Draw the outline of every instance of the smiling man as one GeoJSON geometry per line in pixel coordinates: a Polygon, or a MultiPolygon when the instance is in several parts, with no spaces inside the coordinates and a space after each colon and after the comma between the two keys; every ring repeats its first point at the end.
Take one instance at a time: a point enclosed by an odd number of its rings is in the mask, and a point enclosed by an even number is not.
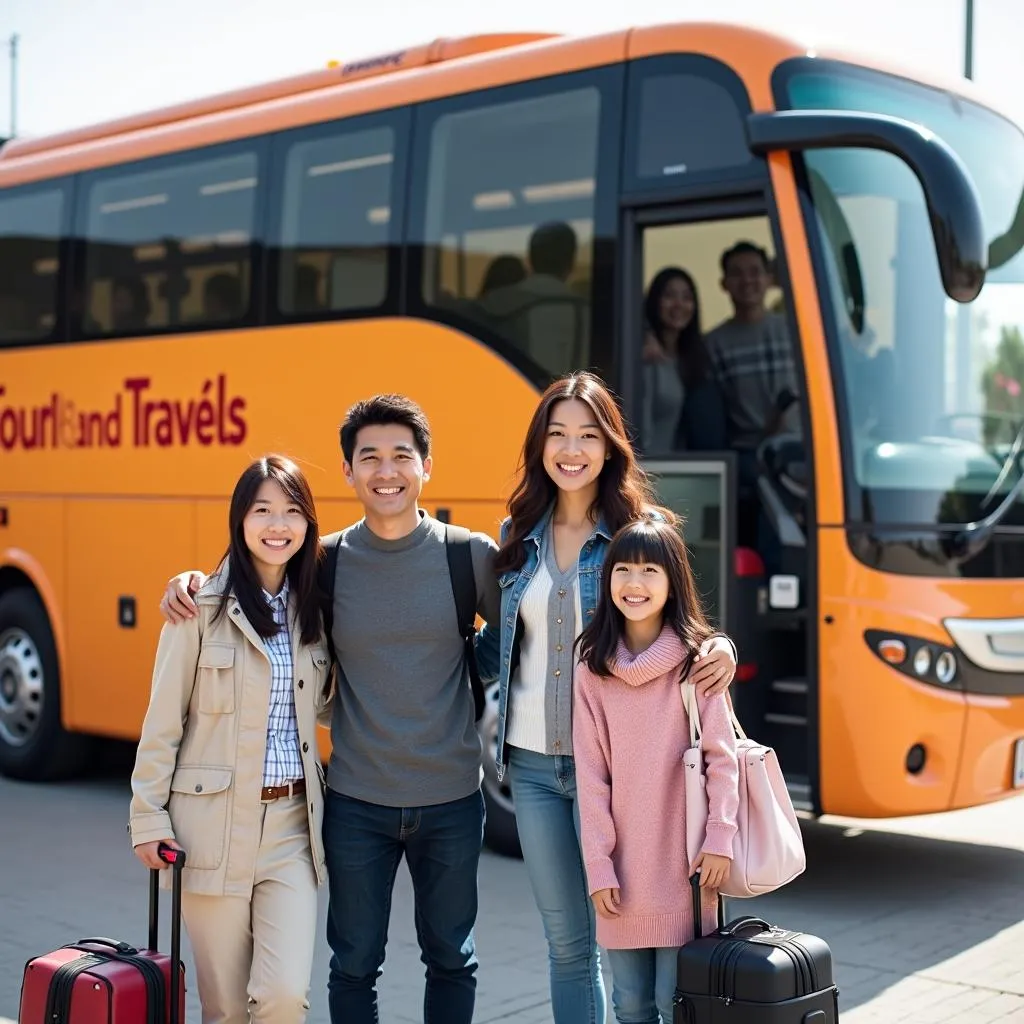
{"type": "MultiPolygon", "coordinates": [[[[324,542],[338,541],[331,634],[339,673],[331,724],[332,754],[328,772],[323,834],[330,893],[327,934],[332,951],[328,998],[332,1024],[377,1024],[376,983],[385,955],[393,886],[402,855],[406,856],[414,886],[417,933],[427,971],[424,1024],[470,1024],[474,1013],[477,963],[473,934],[478,901],[477,872],[484,825],[480,739],[447,558],[445,527],[417,504],[432,467],[430,429],[423,411],[407,397],[388,393],[359,402],[349,410],[340,430],[344,476],[363,506],[364,518],[324,542]]],[[[500,596],[492,565],[497,546],[487,535],[474,533],[469,537],[478,613],[491,624],[499,623],[500,596]]],[[[172,622],[193,615],[195,607],[188,593],[202,577],[188,572],[172,580],[160,608],[172,622]]]]}
{"type": "Polygon", "coordinates": [[[781,431],[800,433],[800,418],[795,401],[799,393],[795,367],[795,356],[785,317],[766,309],[765,299],[772,280],[769,257],[765,250],[749,242],[740,241],[721,256],[722,288],[728,293],[734,308],[734,316],[707,333],[706,344],[713,371],[725,396],[730,446],[752,454],[764,438],[781,431]]]}
{"type": "MultiPolygon", "coordinates": [[[[332,950],[329,1002],[333,1024],[362,1024],[377,1020],[375,984],[384,953],[395,873],[403,852],[414,883],[418,935],[427,970],[424,1020],[430,1024],[469,1024],[474,1011],[476,961],[472,934],[477,910],[477,868],[482,839],[481,751],[446,557],[444,525],[424,512],[417,503],[432,468],[429,425],[419,406],[400,395],[379,395],[350,408],[340,432],[345,475],[364,508],[364,518],[340,534],[332,631],[340,675],[332,723],[332,747],[324,830],[330,890],[328,937],[332,950]]],[[[492,567],[496,544],[482,533],[470,537],[479,613],[491,623],[498,623],[499,595],[492,567]]]]}

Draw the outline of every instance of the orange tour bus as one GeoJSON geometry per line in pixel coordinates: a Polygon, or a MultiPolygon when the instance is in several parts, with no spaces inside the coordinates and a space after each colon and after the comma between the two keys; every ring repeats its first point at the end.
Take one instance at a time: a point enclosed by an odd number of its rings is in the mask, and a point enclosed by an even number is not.
{"type": "MultiPolygon", "coordinates": [[[[407,392],[423,404],[435,428],[436,466],[424,498],[435,515],[496,534],[537,393],[555,374],[592,367],[615,387],[661,498],[685,514],[687,539],[712,615],[740,640],[735,702],[750,732],[777,749],[797,805],[809,813],[883,817],[965,807],[1007,796],[1024,786],[1024,290],[1024,136],[962,80],[946,84],[742,27],[697,23],[647,27],[581,39],[514,33],[440,41],[46,138],[8,141],[0,157],[0,772],[39,781],[79,770],[98,737],[136,738],[147,702],[160,594],[173,571],[215,564],[225,543],[226,496],[244,461],[272,449],[295,455],[310,472],[325,530],[353,522],[359,511],[341,476],[336,428],[350,402],[380,390],[407,392]],[[710,451],[681,432],[688,390],[668,348],[651,353],[652,283],[687,272],[704,332],[723,326],[711,373],[722,386],[730,434],[710,451]],[[750,381],[775,403],[769,421],[751,422],[750,381]]],[[[490,843],[515,849],[514,808],[485,756],[490,843]]],[[[481,724],[485,751],[494,743],[493,714],[481,724]]]]}

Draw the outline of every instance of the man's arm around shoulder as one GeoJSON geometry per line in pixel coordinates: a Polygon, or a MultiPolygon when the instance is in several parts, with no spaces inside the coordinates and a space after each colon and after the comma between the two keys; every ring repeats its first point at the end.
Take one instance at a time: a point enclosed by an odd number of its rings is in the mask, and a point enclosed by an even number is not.
{"type": "Polygon", "coordinates": [[[173,577],[168,583],[159,606],[161,615],[167,622],[175,625],[194,618],[199,613],[193,597],[209,578],[199,570],[191,570],[173,577]]]}
{"type": "Polygon", "coordinates": [[[478,631],[475,643],[476,659],[481,678],[486,686],[497,679],[500,659],[500,592],[494,570],[494,559],[499,547],[489,535],[473,532],[471,536],[471,548],[475,579],[477,584],[477,612],[484,621],[484,627],[478,631]]]}
{"type": "Polygon", "coordinates": [[[470,543],[475,579],[477,586],[477,612],[486,623],[497,625],[500,621],[500,591],[494,569],[494,562],[498,549],[497,543],[488,535],[480,532],[471,532],[470,543]]]}

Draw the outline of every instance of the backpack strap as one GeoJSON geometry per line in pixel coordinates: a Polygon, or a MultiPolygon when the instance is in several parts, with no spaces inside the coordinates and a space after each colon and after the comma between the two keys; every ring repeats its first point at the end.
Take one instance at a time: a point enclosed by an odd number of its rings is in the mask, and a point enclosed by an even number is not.
{"type": "Polygon", "coordinates": [[[321,545],[325,553],[317,567],[317,582],[320,595],[323,624],[327,644],[332,662],[337,662],[332,633],[334,598],[338,557],[341,532],[337,532],[321,539],[321,545]]]}
{"type": "Polygon", "coordinates": [[[444,523],[446,553],[460,634],[464,642],[466,664],[469,670],[471,690],[473,694],[476,720],[481,720],[485,707],[485,697],[476,659],[474,646],[477,599],[477,590],[470,544],[470,530],[444,523]]]}

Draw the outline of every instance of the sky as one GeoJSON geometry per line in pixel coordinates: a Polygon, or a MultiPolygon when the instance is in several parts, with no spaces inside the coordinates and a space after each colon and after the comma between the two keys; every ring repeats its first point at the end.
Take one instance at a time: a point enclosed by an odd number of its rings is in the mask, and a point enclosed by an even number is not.
{"type": "MultiPolygon", "coordinates": [[[[832,45],[888,58],[935,74],[960,76],[963,69],[965,0],[719,0],[630,0],[629,4],[609,0],[263,0],[0,0],[0,137],[9,133],[10,89],[7,38],[18,33],[17,134],[36,136],[326,66],[329,60],[345,61],[449,36],[492,31],[529,30],[585,35],[636,25],[708,19],[709,8],[715,19],[767,28],[813,45],[832,45]]],[[[975,81],[1000,107],[1024,124],[1024,61],[1020,60],[1022,0],[975,0],[975,81]]]]}

